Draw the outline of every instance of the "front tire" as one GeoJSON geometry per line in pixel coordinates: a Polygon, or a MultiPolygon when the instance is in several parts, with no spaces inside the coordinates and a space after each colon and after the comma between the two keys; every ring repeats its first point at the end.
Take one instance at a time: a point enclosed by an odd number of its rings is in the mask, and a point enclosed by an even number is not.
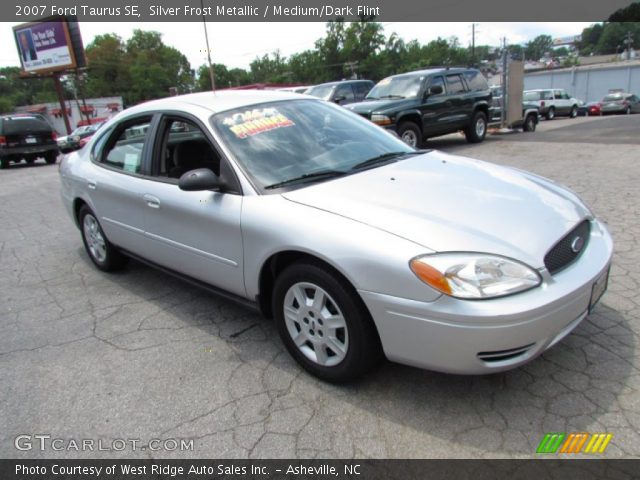
{"type": "Polygon", "coordinates": [[[408,145],[417,149],[422,148],[422,133],[419,127],[414,123],[410,121],[405,121],[400,124],[397,132],[401,139],[408,145]]]}
{"type": "Polygon", "coordinates": [[[487,127],[487,117],[485,113],[481,111],[476,111],[473,116],[471,123],[464,132],[467,142],[472,143],[479,143],[483,141],[486,135],[487,127]]]}
{"type": "Polygon", "coordinates": [[[574,105],[571,110],[570,113],[570,118],[576,118],[578,113],[578,109],[577,106],[574,105]]]}
{"type": "Polygon", "coordinates": [[[296,263],[286,268],[276,279],[273,294],[273,313],[280,336],[288,351],[301,366],[315,376],[330,382],[347,382],[363,375],[375,366],[382,357],[379,339],[373,323],[366,308],[351,285],[337,274],[316,263],[296,263]]]}
{"type": "Polygon", "coordinates": [[[107,239],[98,221],[96,216],[89,207],[85,205],[79,210],[79,220],[82,238],[87,253],[96,267],[103,271],[109,272],[121,269],[126,264],[126,257],[115,248],[107,239]]]}

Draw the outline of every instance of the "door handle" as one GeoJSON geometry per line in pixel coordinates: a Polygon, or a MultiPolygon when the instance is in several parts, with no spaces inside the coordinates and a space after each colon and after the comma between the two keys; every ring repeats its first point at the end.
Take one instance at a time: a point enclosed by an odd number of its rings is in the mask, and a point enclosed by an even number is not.
{"type": "Polygon", "coordinates": [[[142,196],[147,205],[151,208],[160,208],[160,199],[154,196],[149,194],[146,194],[142,196]]]}
{"type": "Polygon", "coordinates": [[[88,180],[87,183],[87,187],[92,190],[95,190],[97,185],[96,186],[96,182],[92,180],[88,180]]]}

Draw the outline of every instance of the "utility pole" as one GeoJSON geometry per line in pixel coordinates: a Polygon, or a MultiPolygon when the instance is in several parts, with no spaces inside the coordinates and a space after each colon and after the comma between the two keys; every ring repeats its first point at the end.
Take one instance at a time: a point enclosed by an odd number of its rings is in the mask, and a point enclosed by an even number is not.
{"type": "Polygon", "coordinates": [[[472,36],[471,57],[471,62],[472,66],[475,66],[475,39],[477,23],[472,23],[472,36]]]}
{"type": "Polygon", "coordinates": [[[213,64],[212,64],[210,52],[211,52],[209,44],[208,34],[205,16],[204,14],[205,8],[204,10],[203,0],[200,1],[201,5],[203,14],[202,14],[204,29],[206,45],[210,77],[211,84],[211,88],[215,93],[215,80],[213,64]]]}
{"type": "Polygon", "coordinates": [[[631,56],[632,34],[630,30],[629,32],[628,30],[626,38],[624,42],[626,45],[626,60],[631,60],[631,56]]]}
{"type": "Polygon", "coordinates": [[[506,37],[503,37],[502,60],[502,78],[501,82],[502,86],[502,94],[501,117],[501,127],[504,128],[506,127],[507,101],[508,101],[507,88],[508,77],[507,73],[508,67],[508,57],[507,44],[506,37]]]}

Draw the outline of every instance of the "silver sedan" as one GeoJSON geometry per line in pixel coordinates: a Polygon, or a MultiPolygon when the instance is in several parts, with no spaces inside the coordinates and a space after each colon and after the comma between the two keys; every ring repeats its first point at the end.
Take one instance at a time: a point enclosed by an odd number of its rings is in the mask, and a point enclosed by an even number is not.
{"type": "Polygon", "coordinates": [[[445,372],[472,374],[496,372],[525,364],[565,337],[587,316],[606,289],[612,253],[611,235],[576,195],[553,182],[525,172],[435,151],[416,151],[382,129],[355,114],[318,99],[281,92],[240,91],[196,94],[154,101],[124,111],[105,125],[84,150],[65,157],[60,167],[64,205],[79,228],[88,255],[98,269],[112,271],[123,267],[130,256],[232,299],[253,306],[274,319],[287,350],[306,370],[328,381],[347,381],[365,373],[385,356],[392,361],[445,372]]]}

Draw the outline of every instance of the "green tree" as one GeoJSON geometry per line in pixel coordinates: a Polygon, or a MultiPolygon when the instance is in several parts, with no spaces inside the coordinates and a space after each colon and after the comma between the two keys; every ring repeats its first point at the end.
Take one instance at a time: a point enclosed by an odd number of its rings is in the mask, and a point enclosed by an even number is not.
{"type": "Polygon", "coordinates": [[[640,22],[640,2],[636,2],[624,8],[620,9],[615,12],[609,17],[609,21],[614,22],[640,22]]]}
{"type": "Polygon", "coordinates": [[[119,96],[130,87],[131,83],[125,46],[120,37],[114,34],[97,35],[86,49],[88,72],[85,89],[85,93],[89,97],[112,96],[119,96]]]}
{"type": "Polygon", "coordinates": [[[600,54],[610,54],[623,51],[626,47],[625,42],[629,33],[632,39],[632,45],[636,45],[640,44],[640,22],[611,22],[604,24],[603,31],[597,42],[596,48],[596,52],[600,54]]]}
{"type": "Polygon", "coordinates": [[[289,70],[287,62],[285,57],[281,56],[280,52],[276,51],[268,55],[264,55],[255,59],[250,65],[250,71],[253,82],[264,83],[287,83],[291,81],[292,74],[289,70]]]}
{"type": "Polygon", "coordinates": [[[134,30],[133,36],[126,43],[126,63],[128,67],[131,83],[130,87],[125,91],[126,102],[130,104],[151,99],[164,97],[168,96],[170,87],[176,87],[179,93],[187,93],[194,88],[194,74],[186,57],[175,48],[164,45],[159,32],[134,30]]]}
{"type": "MultiPolygon", "coordinates": [[[[245,85],[250,83],[250,75],[246,70],[237,68],[229,69],[224,64],[213,64],[214,71],[215,83],[216,89],[223,89],[236,86],[245,85]]],[[[211,90],[211,85],[210,74],[208,65],[201,65],[197,71],[196,90],[201,91],[206,91],[211,90]]]]}
{"type": "Polygon", "coordinates": [[[584,28],[581,35],[581,39],[578,43],[578,49],[582,55],[589,55],[596,52],[597,45],[604,28],[603,24],[597,23],[585,28],[584,28]]]}
{"type": "Polygon", "coordinates": [[[547,52],[551,52],[553,48],[553,38],[549,35],[539,35],[525,45],[525,54],[527,59],[532,60],[538,60],[544,56],[547,52]]]}

